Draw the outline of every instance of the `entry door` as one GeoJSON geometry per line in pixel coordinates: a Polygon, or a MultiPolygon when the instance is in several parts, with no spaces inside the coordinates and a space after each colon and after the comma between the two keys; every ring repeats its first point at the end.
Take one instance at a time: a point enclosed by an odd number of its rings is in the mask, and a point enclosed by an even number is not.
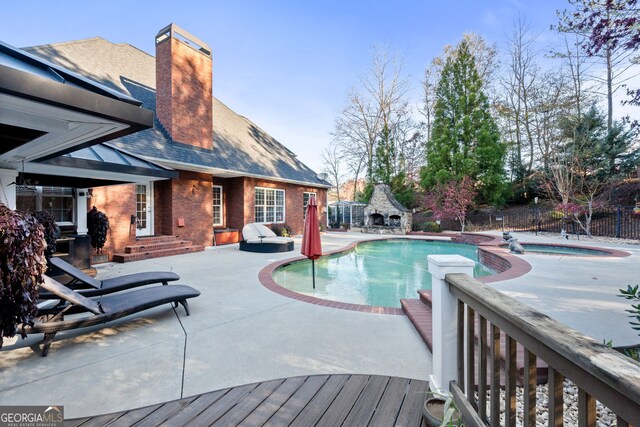
{"type": "Polygon", "coordinates": [[[153,205],[152,196],[152,184],[151,182],[147,184],[136,184],[136,236],[148,236],[153,234],[153,218],[151,210],[153,205]]]}

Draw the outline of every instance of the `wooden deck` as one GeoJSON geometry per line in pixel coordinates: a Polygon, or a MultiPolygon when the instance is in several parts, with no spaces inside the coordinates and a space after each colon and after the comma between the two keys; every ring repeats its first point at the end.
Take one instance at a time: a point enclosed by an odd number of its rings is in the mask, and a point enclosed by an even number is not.
{"type": "Polygon", "coordinates": [[[109,426],[226,426],[331,426],[422,426],[422,405],[427,396],[428,382],[394,377],[361,375],[317,375],[319,376],[296,377],[241,386],[132,410],[94,417],[65,421],[66,426],[100,427],[109,426]]]}

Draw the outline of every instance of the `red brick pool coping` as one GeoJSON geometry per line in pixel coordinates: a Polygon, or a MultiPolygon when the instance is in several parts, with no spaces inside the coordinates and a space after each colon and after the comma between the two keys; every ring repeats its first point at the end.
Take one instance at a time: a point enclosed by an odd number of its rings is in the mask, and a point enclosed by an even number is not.
{"type": "MultiPolygon", "coordinates": [[[[415,236],[423,236],[425,240],[430,241],[429,237],[451,237],[453,241],[460,243],[471,243],[474,239],[479,250],[485,252],[490,257],[497,257],[502,265],[488,265],[498,272],[498,274],[476,278],[481,282],[490,283],[517,278],[531,271],[531,265],[521,258],[506,251],[503,240],[498,236],[472,233],[458,234],[409,233],[415,236]]],[[[356,304],[333,301],[302,294],[283,287],[273,280],[273,274],[276,269],[308,258],[301,256],[292,258],[274,262],[263,268],[259,273],[258,277],[261,284],[268,289],[283,296],[300,301],[326,307],[368,313],[381,314],[404,315],[403,309],[399,308],[356,304]]],[[[559,246],[602,251],[609,254],[595,257],[628,257],[630,253],[619,250],[605,248],[551,243],[543,246],[559,246]]],[[[402,239],[402,236],[386,236],[353,242],[342,248],[324,253],[323,256],[350,251],[363,242],[397,239],[402,239]]],[[[523,242],[525,244],[540,244],[523,242]]]]}
{"type": "MultiPolygon", "coordinates": [[[[260,271],[258,277],[262,285],[268,289],[283,296],[304,302],[331,308],[355,311],[367,313],[381,314],[404,315],[402,308],[363,305],[339,302],[319,298],[298,293],[285,288],[280,285],[273,280],[273,272],[280,267],[299,261],[308,259],[302,255],[297,257],[279,261],[269,264],[260,271]]],[[[352,251],[361,241],[357,241],[351,243],[345,247],[324,253],[323,256],[332,255],[338,253],[352,251]]],[[[390,237],[384,238],[369,239],[364,241],[388,240],[390,237]]]]}

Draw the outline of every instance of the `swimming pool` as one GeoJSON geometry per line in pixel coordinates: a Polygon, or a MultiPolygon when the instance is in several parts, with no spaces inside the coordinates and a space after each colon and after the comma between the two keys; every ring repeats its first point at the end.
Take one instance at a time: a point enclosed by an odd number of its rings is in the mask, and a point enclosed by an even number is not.
{"type": "Polygon", "coordinates": [[[387,307],[400,307],[400,298],[417,298],[416,290],[431,288],[431,277],[428,271],[427,255],[436,254],[458,254],[476,261],[475,277],[487,276],[495,273],[478,262],[476,252],[478,248],[474,245],[419,240],[399,239],[361,242],[351,251],[323,257],[316,261],[316,290],[312,289],[311,270],[311,262],[307,260],[292,263],[279,268],[273,272],[273,280],[285,288],[298,293],[333,301],[356,304],[387,307]]]}

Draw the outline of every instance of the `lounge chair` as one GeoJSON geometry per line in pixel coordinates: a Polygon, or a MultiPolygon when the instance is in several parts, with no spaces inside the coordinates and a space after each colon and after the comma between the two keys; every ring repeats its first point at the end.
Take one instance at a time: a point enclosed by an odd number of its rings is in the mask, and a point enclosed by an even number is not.
{"type": "MultiPolygon", "coordinates": [[[[79,269],[57,257],[52,257],[50,261],[51,264],[73,278],[69,283],[63,284],[66,286],[77,291],[85,297],[95,297],[150,284],[159,283],[166,285],[171,281],[175,281],[180,279],[178,274],[171,272],[147,272],[131,274],[107,279],[100,281],[88,275],[79,269]]],[[[39,295],[39,299],[57,299],[58,297],[50,292],[46,291],[41,291],[39,295]]]]}
{"type": "Polygon", "coordinates": [[[294,247],[293,239],[286,237],[279,237],[270,229],[262,224],[254,223],[249,223],[243,227],[242,233],[243,239],[240,243],[239,249],[243,251],[268,253],[293,251],[294,247]]]}
{"type": "Polygon", "coordinates": [[[188,317],[189,313],[188,299],[199,296],[200,292],[188,286],[183,285],[159,286],[124,292],[103,297],[98,301],[90,299],[44,275],[44,282],[39,286],[67,303],[63,308],[52,316],[42,316],[40,320],[36,320],[32,326],[24,325],[19,326],[20,331],[27,334],[44,333],[44,340],[30,347],[36,352],[41,352],[43,357],[46,356],[57,332],[102,324],[151,308],[165,304],[182,304],[188,317]],[[67,319],[63,317],[72,314],[86,314],[67,319]]]}

